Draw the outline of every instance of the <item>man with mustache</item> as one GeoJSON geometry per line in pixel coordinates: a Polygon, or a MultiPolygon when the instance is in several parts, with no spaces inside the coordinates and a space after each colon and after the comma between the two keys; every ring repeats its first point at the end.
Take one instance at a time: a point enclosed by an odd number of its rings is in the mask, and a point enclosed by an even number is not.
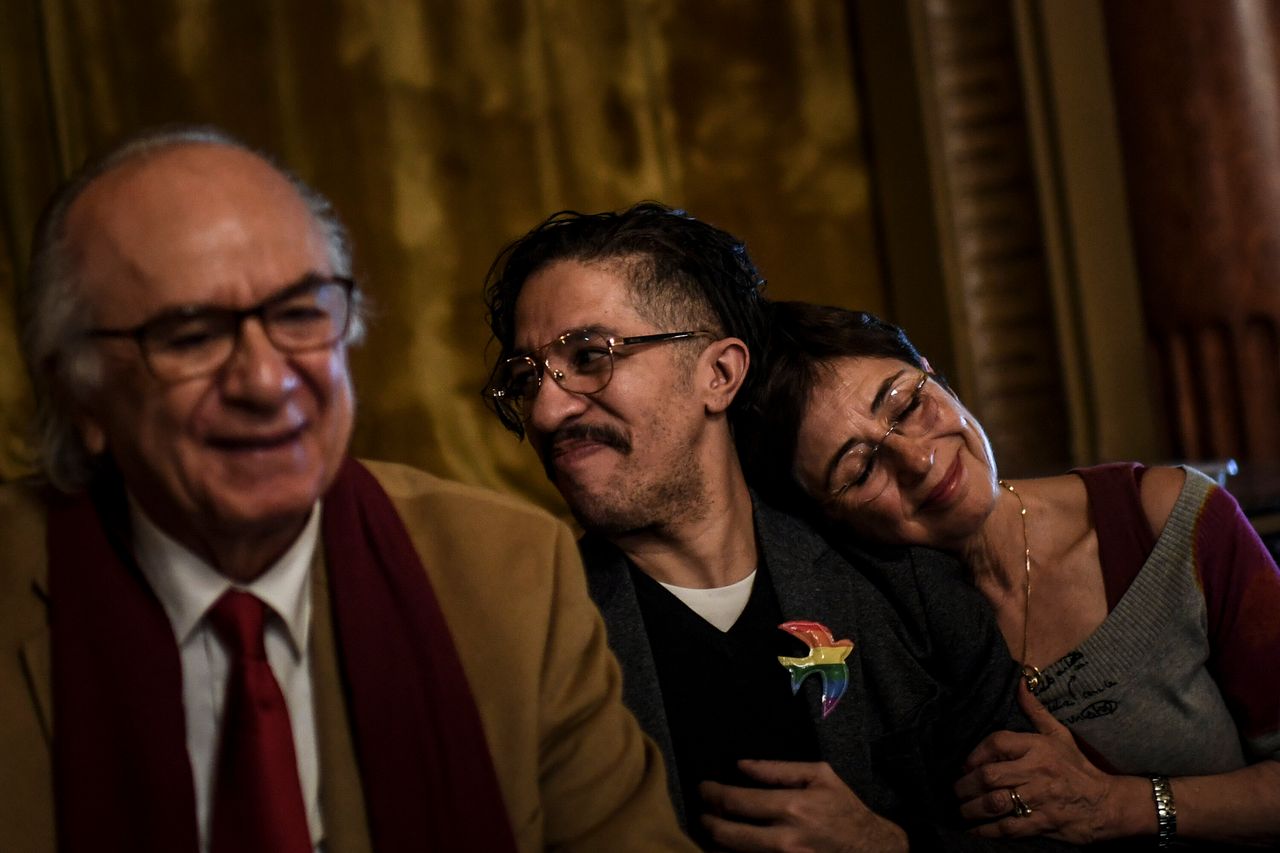
{"type": "Polygon", "coordinates": [[[617,675],[568,530],[534,509],[401,466],[358,462],[347,456],[355,405],[346,351],[361,337],[363,317],[345,230],[323,197],[225,134],[209,128],[172,128],[143,134],[88,165],[56,194],[37,231],[31,276],[20,306],[24,351],[39,399],[44,482],[0,486],[0,849],[25,853],[416,853],[420,851],[651,850],[688,848],[667,800],[658,755],[620,701],[617,675]]]}
{"type": "Polygon", "coordinates": [[[581,543],[591,594],[604,615],[611,645],[624,666],[624,698],[665,753],[672,797],[690,832],[703,846],[734,850],[886,850],[999,848],[964,835],[950,788],[969,752],[988,732],[1011,726],[1028,728],[1013,700],[1018,673],[988,612],[947,557],[926,551],[840,556],[802,521],[752,499],[736,455],[728,415],[746,397],[750,363],[763,341],[758,273],[738,239],[679,211],[648,202],[619,213],[556,213],[503,251],[489,273],[487,296],[491,328],[501,348],[487,394],[502,423],[529,442],[586,533],[581,543]]]}

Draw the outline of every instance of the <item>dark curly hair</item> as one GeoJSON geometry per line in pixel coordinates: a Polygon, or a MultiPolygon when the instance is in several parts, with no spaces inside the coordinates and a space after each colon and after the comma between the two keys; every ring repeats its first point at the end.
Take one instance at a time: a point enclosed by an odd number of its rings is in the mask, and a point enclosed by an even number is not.
{"type": "MultiPolygon", "coordinates": [[[[866,312],[800,302],[770,302],[764,309],[768,333],[763,359],[757,366],[752,394],[734,414],[734,430],[739,455],[750,484],[771,501],[795,509],[816,510],[815,502],[801,489],[794,472],[798,430],[811,396],[823,373],[832,370],[835,362],[842,358],[875,357],[896,359],[924,370],[926,361],[901,329],[866,312]]],[[[939,383],[946,387],[945,380],[938,376],[939,383]]]]}
{"type": "MultiPolygon", "coordinates": [[[[484,393],[486,402],[507,428],[523,437],[524,429],[518,416],[488,393],[499,368],[514,352],[515,306],[526,280],[548,265],[565,260],[586,263],[620,262],[619,271],[627,278],[634,307],[647,319],[658,326],[699,328],[745,341],[753,359],[758,356],[763,327],[761,309],[764,280],[739,239],[682,211],[649,200],[619,212],[588,214],[567,210],[552,215],[499,253],[486,276],[485,295],[488,323],[500,349],[484,393]]],[[[745,383],[739,399],[748,391],[745,383]]]]}

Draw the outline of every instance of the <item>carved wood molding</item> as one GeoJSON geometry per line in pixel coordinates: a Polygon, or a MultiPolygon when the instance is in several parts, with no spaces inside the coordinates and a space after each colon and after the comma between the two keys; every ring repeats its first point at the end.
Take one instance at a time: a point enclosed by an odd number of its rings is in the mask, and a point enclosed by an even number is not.
{"type": "Polygon", "coordinates": [[[1014,31],[1013,12],[1008,3],[991,0],[913,0],[913,26],[946,281],[948,310],[957,345],[959,389],[985,426],[1004,471],[1013,474],[1060,470],[1071,462],[1068,407],[1065,399],[1045,246],[1014,31]]]}
{"type": "Polygon", "coordinates": [[[1234,456],[1261,463],[1280,463],[1280,165],[1280,10],[1273,4],[1242,0],[1208,3],[1195,0],[1129,0],[1104,4],[1130,206],[1151,346],[1168,419],[1174,426],[1175,453],[1190,459],[1234,456]]]}

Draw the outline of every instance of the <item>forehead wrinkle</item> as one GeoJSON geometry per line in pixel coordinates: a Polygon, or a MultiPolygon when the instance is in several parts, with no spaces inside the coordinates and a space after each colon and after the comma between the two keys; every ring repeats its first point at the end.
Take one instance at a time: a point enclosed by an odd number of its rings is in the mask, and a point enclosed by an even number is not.
{"type": "Polygon", "coordinates": [[[825,491],[831,491],[831,482],[844,458],[857,446],[877,439],[872,428],[856,429],[854,416],[869,423],[875,422],[875,411],[887,393],[887,389],[903,371],[899,371],[879,386],[881,393],[874,395],[871,405],[865,408],[859,405],[859,394],[865,384],[857,381],[859,359],[836,362],[823,362],[818,365],[818,372],[809,407],[814,407],[814,399],[825,394],[831,398],[821,407],[832,417],[830,431],[837,435],[844,431],[852,433],[828,456],[823,469],[821,484],[825,491]]]}

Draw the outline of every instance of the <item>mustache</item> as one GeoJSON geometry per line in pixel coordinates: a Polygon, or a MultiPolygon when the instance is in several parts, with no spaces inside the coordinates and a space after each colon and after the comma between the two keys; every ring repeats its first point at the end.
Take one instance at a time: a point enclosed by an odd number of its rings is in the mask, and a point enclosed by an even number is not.
{"type": "Polygon", "coordinates": [[[598,424],[572,424],[557,430],[550,436],[549,446],[554,447],[563,442],[579,440],[599,442],[624,452],[631,452],[631,443],[628,437],[620,430],[610,425],[598,424]]]}
{"type": "Polygon", "coordinates": [[[572,441],[592,441],[611,447],[625,454],[629,454],[632,449],[632,443],[623,431],[610,425],[598,424],[570,424],[557,430],[550,435],[544,445],[548,451],[544,454],[543,465],[549,479],[555,480],[554,463],[555,449],[557,445],[572,441]]]}

